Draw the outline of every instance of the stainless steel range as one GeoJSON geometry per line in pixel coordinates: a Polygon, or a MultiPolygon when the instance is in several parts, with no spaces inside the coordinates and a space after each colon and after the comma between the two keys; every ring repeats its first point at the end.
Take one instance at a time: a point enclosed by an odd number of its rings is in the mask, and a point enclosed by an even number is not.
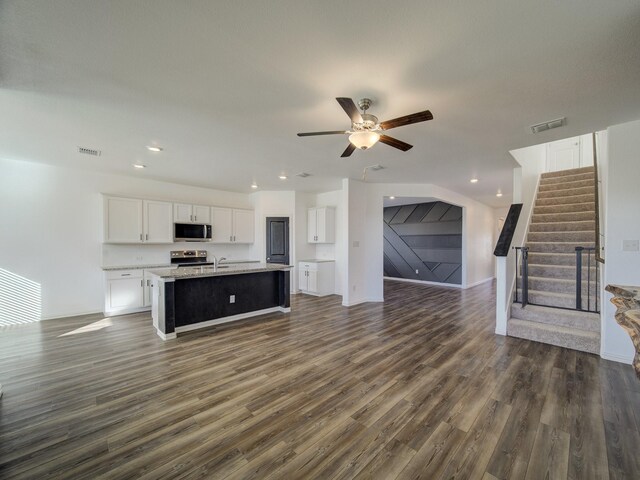
{"type": "Polygon", "coordinates": [[[213,265],[214,263],[207,260],[208,251],[204,250],[181,250],[179,251],[171,251],[171,264],[179,267],[182,266],[200,266],[213,265]]]}

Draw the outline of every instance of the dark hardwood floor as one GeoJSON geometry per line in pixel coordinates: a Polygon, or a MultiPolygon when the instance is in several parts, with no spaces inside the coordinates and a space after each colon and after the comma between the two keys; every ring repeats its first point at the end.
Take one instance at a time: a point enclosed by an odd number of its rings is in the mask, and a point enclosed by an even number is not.
{"type": "Polygon", "coordinates": [[[494,334],[494,289],[489,283],[463,291],[387,281],[385,288],[386,303],[343,308],[338,297],[292,296],[292,314],[277,314],[182,335],[177,340],[164,342],[155,335],[148,313],[102,320],[102,316],[79,317],[0,329],[0,379],[5,391],[0,403],[0,478],[234,478],[515,479],[597,479],[640,478],[640,384],[630,366],[604,361],[592,355],[494,334]]]}

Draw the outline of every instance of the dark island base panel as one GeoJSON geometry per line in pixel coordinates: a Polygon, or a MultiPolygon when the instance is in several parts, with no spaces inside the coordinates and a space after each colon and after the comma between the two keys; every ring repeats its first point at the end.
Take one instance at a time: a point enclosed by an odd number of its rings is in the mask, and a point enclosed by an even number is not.
{"type": "Polygon", "coordinates": [[[244,314],[276,307],[290,308],[290,298],[289,271],[272,271],[242,275],[217,276],[177,280],[165,284],[165,333],[172,333],[178,328],[227,317],[244,314]],[[230,295],[235,295],[235,303],[230,303],[230,295]]]}

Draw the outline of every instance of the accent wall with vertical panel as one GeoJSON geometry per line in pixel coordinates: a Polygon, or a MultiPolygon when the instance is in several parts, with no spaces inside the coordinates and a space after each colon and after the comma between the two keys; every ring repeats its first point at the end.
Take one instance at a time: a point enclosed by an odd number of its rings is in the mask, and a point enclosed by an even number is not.
{"type": "Polygon", "coordinates": [[[384,276],[389,277],[445,283],[460,285],[462,277],[462,208],[440,201],[407,205],[384,207],[384,276]]]}

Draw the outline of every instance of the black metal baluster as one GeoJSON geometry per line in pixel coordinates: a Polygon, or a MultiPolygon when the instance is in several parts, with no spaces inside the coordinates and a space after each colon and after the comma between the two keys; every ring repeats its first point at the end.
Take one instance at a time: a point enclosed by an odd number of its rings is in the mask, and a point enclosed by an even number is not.
{"type": "Polygon", "coordinates": [[[528,253],[529,247],[522,247],[522,271],[523,269],[522,276],[523,282],[522,289],[523,293],[522,294],[522,309],[528,304],[528,253]]]}
{"type": "Polygon", "coordinates": [[[582,255],[583,247],[579,246],[575,247],[576,257],[576,310],[582,310],[581,290],[582,272],[582,255]]]}

